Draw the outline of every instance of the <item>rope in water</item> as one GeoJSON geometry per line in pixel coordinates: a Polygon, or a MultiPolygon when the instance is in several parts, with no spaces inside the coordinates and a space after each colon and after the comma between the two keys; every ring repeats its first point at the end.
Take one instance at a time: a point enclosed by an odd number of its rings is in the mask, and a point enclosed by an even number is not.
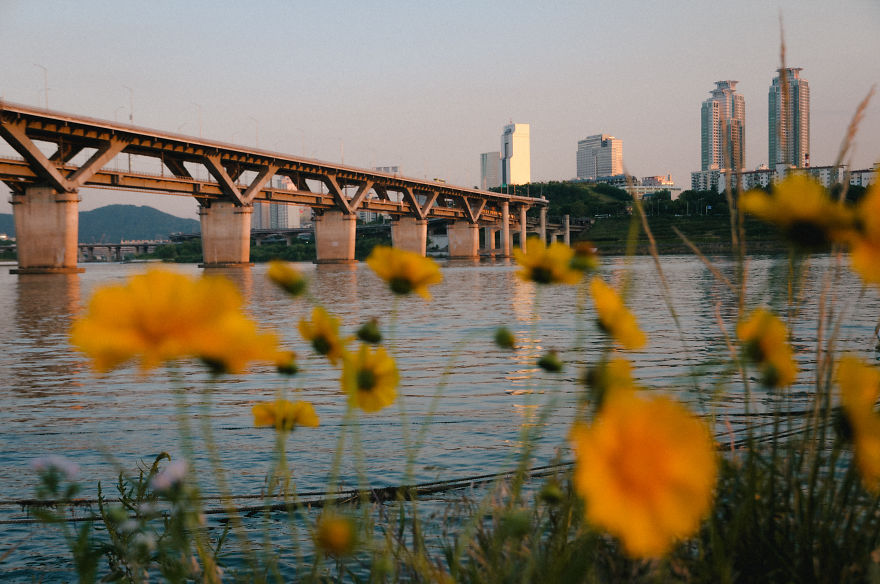
{"type": "MultiPolygon", "coordinates": [[[[227,497],[216,495],[199,497],[200,501],[240,501],[260,499],[267,500],[262,504],[211,508],[202,511],[203,515],[226,516],[233,514],[253,515],[260,512],[283,511],[318,508],[334,505],[373,503],[383,503],[396,500],[412,500],[423,496],[477,487],[516,476],[520,473],[527,478],[538,478],[552,475],[572,467],[574,463],[567,461],[555,464],[532,467],[523,471],[514,470],[410,485],[402,485],[372,488],[364,490],[354,489],[332,492],[321,491],[297,493],[294,500],[276,501],[285,494],[270,496],[263,494],[240,495],[227,497]]],[[[79,507],[88,507],[99,503],[99,499],[77,499],[68,502],[34,499],[0,500],[0,506],[39,507],[52,507],[62,503],[79,507]]],[[[770,439],[791,437],[804,431],[806,426],[765,436],[742,437],[724,442],[719,439],[719,450],[734,450],[747,444],[750,439],[754,442],[765,442],[770,439]]],[[[29,518],[0,520],[0,525],[17,525],[42,523],[41,519],[29,518]]],[[[102,520],[99,515],[91,514],[79,517],[73,516],[64,519],[68,522],[92,522],[102,520]]],[[[105,499],[104,503],[120,502],[120,499],[105,499]]],[[[769,426],[771,422],[760,426],[769,426]]]]}

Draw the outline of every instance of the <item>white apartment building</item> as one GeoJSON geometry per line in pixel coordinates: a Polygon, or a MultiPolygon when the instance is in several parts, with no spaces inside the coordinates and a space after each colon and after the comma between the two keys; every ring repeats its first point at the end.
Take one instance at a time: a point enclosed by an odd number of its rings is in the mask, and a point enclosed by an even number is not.
{"type": "Polygon", "coordinates": [[[623,174],[622,151],[622,141],[612,136],[604,134],[590,136],[578,142],[577,157],[577,179],[595,179],[623,174]]]}
{"type": "MultiPolygon", "coordinates": [[[[820,166],[804,168],[797,168],[793,166],[778,165],[774,170],[765,166],[752,171],[743,172],[739,174],[742,184],[742,191],[758,188],[765,188],[782,180],[787,176],[793,173],[806,174],[827,188],[847,180],[848,175],[850,185],[868,186],[872,183],[875,173],[875,169],[865,169],[849,171],[846,166],[820,166]]],[[[727,187],[730,174],[727,170],[711,170],[692,173],[692,190],[715,190],[722,193],[727,187]]],[[[737,178],[735,173],[732,179],[735,188],[737,178]]]]}
{"type": "Polygon", "coordinates": [[[527,184],[531,182],[530,165],[530,129],[529,124],[511,124],[504,126],[501,138],[501,173],[500,186],[527,184]]]}

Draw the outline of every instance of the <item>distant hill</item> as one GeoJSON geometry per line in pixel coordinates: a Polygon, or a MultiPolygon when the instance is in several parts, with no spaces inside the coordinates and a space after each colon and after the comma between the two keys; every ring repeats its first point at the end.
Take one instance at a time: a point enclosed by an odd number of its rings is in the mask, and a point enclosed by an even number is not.
{"type": "MultiPolygon", "coordinates": [[[[168,214],[148,206],[124,205],[108,205],[95,210],[79,212],[79,242],[84,243],[100,242],[107,243],[117,243],[123,240],[144,240],[167,239],[170,233],[180,232],[187,233],[199,232],[200,228],[199,220],[187,219],[168,214]]],[[[12,214],[0,214],[0,233],[5,233],[11,237],[14,237],[14,223],[12,214]]]]}

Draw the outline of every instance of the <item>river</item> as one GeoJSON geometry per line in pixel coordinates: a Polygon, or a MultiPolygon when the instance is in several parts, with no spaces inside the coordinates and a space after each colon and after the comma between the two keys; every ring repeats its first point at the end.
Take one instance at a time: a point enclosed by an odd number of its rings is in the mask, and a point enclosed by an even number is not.
{"type": "MultiPolygon", "coordinates": [[[[399,366],[407,433],[398,406],[359,418],[364,474],[371,487],[404,483],[407,434],[412,441],[425,426],[425,440],[412,472],[415,482],[462,478],[513,468],[523,425],[538,423],[543,407],[551,408],[534,456],[534,465],[546,464],[565,444],[585,366],[599,359],[604,341],[583,287],[536,287],[515,277],[516,266],[506,262],[472,264],[444,263],[442,283],[433,287],[431,303],[414,296],[396,300],[365,264],[331,266],[299,265],[309,278],[311,293],[340,318],[350,335],[368,318],[377,317],[399,366]],[[495,328],[508,326],[519,340],[515,352],[500,351],[492,342],[495,328]],[[565,365],[561,373],[547,373],[536,366],[537,359],[549,349],[557,350],[565,365]]],[[[12,550],[0,567],[0,576],[56,580],[69,570],[65,551],[38,526],[15,522],[29,517],[15,500],[33,497],[37,479],[30,461],[53,453],[77,462],[85,497],[95,497],[97,481],[112,485],[118,472],[131,472],[140,460],[150,461],[163,450],[178,458],[181,448],[174,385],[161,370],[142,377],[131,367],[97,377],[68,342],[68,328],[96,287],[124,279],[149,268],[142,264],[88,264],[85,273],[73,275],[0,275],[0,520],[0,556],[12,550]]],[[[213,379],[194,363],[178,369],[195,428],[209,421],[234,495],[259,495],[271,464],[275,443],[272,429],[254,429],[250,406],[273,398],[280,389],[313,403],[321,420],[320,428],[302,428],[291,434],[286,446],[298,489],[306,491],[324,488],[346,410],[336,372],[300,339],[295,324],[312,309],[306,300],[288,298],[266,280],[264,264],[242,269],[211,270],[233,279],[247,300],[247,310],[262,326],[278,331],[286,345],[298,353],[302,372],[289,380],[265,368],[254,368],[250,374],[213,379]]],[[[720,428],[743,413],[744,396],[730,385],[723,358],[728,353],[719,321],[734,335],[735,295],[693,256],[663,256],[661,261],[678,321],[671,316],[651,257],[605,258],[600,273],[616,283],[624,272],[632,274],[630,303],[650,341],[645,349],[632,354],[637,378],[646,387],[670,392],[701,414],[716,413],[720,428]]],[[[787,397],[792,408],[801,407],[810,395],[818,304],[824,285],[844,316],[837,347],[876,358],[874,331],[880,311],[876,290],[865,290],[845,266],[837,280],[826,276],[834,272],[835,258],[820,255],[805,270],[802,299],[792,337],[803,373],[787,397]]],[[[749,304],[783,305],[788,262],[784,256],[749,258],[749,304]]],[[[340,480],[347,487],[359,484],[351,431],[340,480]]],[[[711,261],[728,278],[735,274],[735,263],[726,256],[711,261]]],[[[768,408],[773,395],[755,393],[751,409],[768,408]]],[[[193,265],[170,265],[165,268],[196,276],[204,271],[193,265]]],[[[197,448],[196,467],[207,470],[204,450],[197,448]]]]}

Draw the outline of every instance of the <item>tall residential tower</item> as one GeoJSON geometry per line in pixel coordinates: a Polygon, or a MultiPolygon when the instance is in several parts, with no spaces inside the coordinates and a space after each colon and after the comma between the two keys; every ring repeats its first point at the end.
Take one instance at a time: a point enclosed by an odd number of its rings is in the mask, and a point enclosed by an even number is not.
{"type": "Polygon", "coordinates": [[[622,141],[612,136],[604,134],[590,136],[583,140],[578,141],[577,158],[577,179],[595,179],[623,174],[622,151],[622,141]]]}
{"type": "Polygon", "coordinates": [[[531,182],[530,171],[530,147],[529,124],[511,124],[504,127],[501,139],[501,186],[527,184],[531,182]]]}
{"type": "Polygon", "coordinates": [[[810,166],[810,98],[808,81],[800,77],[801,68],[785,68],[778,71],[770,86],[768,103],[769,167],[774,170],[779,164],[801,168],[810,166]]]}
{"type": "Polygon", "coordinates": [[[703,102],[701,108],[701,170],[710,170],[731,168],[735,170],[743,170],[745,166],[745,108],[744,97],[736,93],[735,87],[738,82],[733,80],[716,81],[716,88],[711,91],[711,97],[703,102]]]}

